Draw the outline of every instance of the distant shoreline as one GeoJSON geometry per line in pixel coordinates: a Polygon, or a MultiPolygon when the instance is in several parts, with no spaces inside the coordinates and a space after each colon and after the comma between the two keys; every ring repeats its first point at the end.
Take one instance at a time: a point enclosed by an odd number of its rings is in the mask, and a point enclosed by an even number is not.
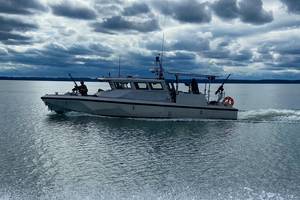
{"type": "MultiPolygon", "coordinates": [[[[226,83],[241,84],[300,84],[300,80],[292,80],[272,79],[252,80],[232,79],[230,79],[226,81],[226,83]]],[[[71,78],[60,78],[40,77],[8,77],[2,76],[1,78],[0,76],[0,80],[11,80],[30,81],[73,81],[69,79],[71,78]]],[[[88,82],[98,82],[98,80],[94,78],[73,78],[77,81],[81,81],[82,80],[88,82]]],[[[223,82],[223,79],[218,79],[212,82],[213,83],[219,83],[223,82]]],[[[203,83],[207,82],[207,80],[199,79],[198,80],[199,83],[203,83]]],[[[188,79],[183,79],[180,81],[185,82],[189,82],[188,79]]],[[[175,80],[171,80],[169,81],[175,82],[175,80]]]]}

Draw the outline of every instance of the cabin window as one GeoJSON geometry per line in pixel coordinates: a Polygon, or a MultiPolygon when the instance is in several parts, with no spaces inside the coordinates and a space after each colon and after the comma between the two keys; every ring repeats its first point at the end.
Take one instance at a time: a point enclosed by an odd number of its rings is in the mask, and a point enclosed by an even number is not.
{"type": "Polygon", "coordinates": [[[130,83],[126,82],[115,82],[114,84],[116,89],[130,89],[131,87],[130,83]]]}
{"type": "Polygon", "coordinates": [[[107,82],[100,82],[100,84],[99,82],[100,86],[99,90],[111,90],[112,88],[111,84],[107,82]]]}
{"type": "Polygon", "coordinates": [[[148,88],[148,87],[147,83],[143,82],[135,82],[134,84],[136,89],[145,90],[149,89],[148,88]]]}
{"type": "Polygon", "coordinates": [[[160,83],[150,83],[150,86],[152,90],[163,90],[162,84],[160,83]]]}

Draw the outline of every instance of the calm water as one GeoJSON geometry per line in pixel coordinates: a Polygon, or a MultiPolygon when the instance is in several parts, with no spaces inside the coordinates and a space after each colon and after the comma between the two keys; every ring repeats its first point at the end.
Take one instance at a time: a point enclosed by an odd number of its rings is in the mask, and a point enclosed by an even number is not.
{"type": "MultiPolygon", "coordinates": [[[[0,199],[300,199],[300,110],[300,85],[226,85],[227,94],[235,97],[237,107],[242,110],[237,121],[199,120],[143,120],[107,118],[77,113],[70,113],[66,115],[57,115],[48,111],[40,98],[44,93],[65,92],[73,87],[72,82],[0,81],[0,199]]],[[[98,83],[87,83],[91,92],[97,91],[98,83]]]]}

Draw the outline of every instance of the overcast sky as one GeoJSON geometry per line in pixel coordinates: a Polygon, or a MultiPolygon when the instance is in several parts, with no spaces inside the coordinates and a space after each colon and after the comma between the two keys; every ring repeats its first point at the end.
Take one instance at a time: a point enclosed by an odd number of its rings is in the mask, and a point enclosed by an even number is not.
{"type": "Polygon", "coordinates": [[[123,75],[137,75],[152,76],[148,69],[154,66],[155,55],[161,51],[163,32],[165,37],[164,48],[164,65],[166,70],[199,73],[227,74],[232,73],[234,78],[249,78],[254,79],[271,78],[300,79],[300,0],[294,0],[148,0],[144,1],[118,0],[0,0],[0,76],[65,76],[70,72],[77,76],[97,77],[110,73],[117,74],[119,55],[121,59],[121,70],[123,75]]]}

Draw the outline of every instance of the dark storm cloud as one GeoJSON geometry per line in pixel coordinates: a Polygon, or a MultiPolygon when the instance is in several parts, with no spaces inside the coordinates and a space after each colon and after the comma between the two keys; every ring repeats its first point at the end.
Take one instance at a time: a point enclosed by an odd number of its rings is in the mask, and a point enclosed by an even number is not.
{"type": "Polygon", "coordinates": [[[289,12],[297,14],[300,14],[300,4],[299,0],[281,0],[281,2],[282,2],[286,5],[289,12]]]}
{"type": "Polygon", "coordinates": [[[63,3],[54,5],[51,5],[52,11],[55,15],[62,16],[70,18],[82,19],[87,20],[95,19],[97,15],[96,15],[95,11],[87,7],[78,6],[72,3],[68,3],[68,1],[64,1],[63,3]]]}
{"type": "Polygon", "coordinates": [[[217,46],[208,50],[205,50],[198,53],[204,57],[210,59],[214,59],[218,61],[219,62],[224,62],[231,63],[231,65],[236,66],[243,66],[239,63],[243,63],[246,64],[250,62],[253,56],[253,54],[251,50],[245,48],[241,49],[231,49],[229,48],[230,42],[225,40],[221,42],[217,45],[217,46]]]}
{"type": "Polygon", "coordinates": [[[149,13],[150,11],[150,10],[147,4],[143,3],[142,3],[138,2],[140,3],[135,3],[128,7],[124,8],[123,13],[122,11],[123,15],[128,16],[134,16],[140,14],[149,13]]]}
{"type": "Polygon", "coordinates": [[[128,66],[142,68],[146,69],[145,68],[145,67],[148,68],[153,66],[155,62],[155,58],[156,54],[151,55],[143,53],[144,52],[138,52],[128,51],[130,52],[126,52],[126,58],[125,55],[123,59],[121,59],[125,62],[124,64],[128,66]],[[129,58],[131,59],[126,59],[129,58]]]}
{"type": "Polygon", "coordinates": [[[224,48],[221,48],[217,49],[213,49],[205,51],[200,52],[201,55],[203,55],[203,57],[213,59],[224,59],[229,58],[230,55],[230,51],[228,49],[224,48]]]}
{"type": "MultiPolygon", "coordinates": [[[[46,76],[66,76],[68,72],[74,73],[75,76],[88,76],[95,77],[108,74],[109,71],[113,75],[117,74],[118,67],[118,61],[111,58],[113,52],[111,48],[107,46],[102,46],[101,44],[79,45],[73,45],[69,47],[65,47],[58,44],[50,44],[41,49],[30,49],[21,53],[10,49],[8,53],[0,54],[0,62],[3,67],[7,63],[17,65],[33,66],[35,67],[26,72],[28,68],[22,69],[21,67],[19,73],[23,73],[46,76]],[[98,57],[97,59],[90,57],[92,56],[98,57]]],[[[151,73],[147,70],[154,65],[154,55],[146,55],[143,53],[132,52],[128,51],[121,59],[122,73],[127,75],[144,74],[151,76],[151,73]]]]}
{"type": "Polygon", "coordinates": [[[271,11],[267,11],[263,9],[263,4],[261,0],[242,0],[238,2],[236,1],[238,0],[219,0],[211,4],[211,9],[212,8],[216,15],[225,20],[239,18],[243,22],[252,24],[257,25],[268,23],[273,21],[273,15],[271,11]]]}
{"type": "Polygon", "coordinates": [[[257,58],[256,62],[259,62],[264,63],[264,69],[269,70],[280,70],[293,69],[300,70],[300,46],[296,39],[291,38],[290,41],[280,41],[264,43],[258,48],[259,57],[257,58]],[[274,58],[274,55],[277,55],[277,58],[274,58]]]}
{"type": "Polygon", "coordinates": [[[164,1],[163,3],[160,1],[155,1],[153,5],[165,15],[168,15],[181,22],[190,23],[206,23],[211,21],[211,13],[207,5],[207,3],[200,3],[195,0],[190,0],[186,1],[177,1],[173,2],[169,1],[164,1]]]}
{"type": "MultiPolygon", "coordinates": [[[[155,65],[154,58],[161,51],[162,43],[158,33],[140,34],[160,30],[158,17],[166,28],[165,54],[163,61],[167,69],[178,71],[193,71],[201,69],[211,69],[214,65],[222,67],[235,67],[237,71],[242,70],[246,72],[257,69],[257,74],[263,73],[261,69],[272,71],[279,71],[289,69],[295,69],[300,70],[300,48],[299,37],[295,36],[300,26],[300,19],[295,15],[284,13],[280,9],[283,5],[291,13],[300,14],[299,1],[285,0],[280,0],[283,4],[276,2],[267,3],[265,9],[262,0],[168,0],[164,1],[152,0],[144,2],[140,1],[106,0],[95,0],[89,1],[94,7],[84,6],[90,4],[77,4],[69,0],[64,1],[60,4],[54,4],[49,1],[48,5],[43,5],[42,0],[0,0],[0,74],[10,67],[26,75],[30,75],[38,73],[44,76],[50,73],[54,75],[61,74],[65,75],[69,72],[81,71],[81,76],[91,75],[95,76],[102,73],[117,72],[118,60],[116,53],[120,53],[122,70],[126,74],[152,75],[146,71],[155,65]],[[75,29],[71,24],[59,23],[64,19],[55,17],[54,15],[64,16],[69,18],[91,20],[88,24],[92,30],[100,33],[87,35],[90,30],[85,28],[83,33],[80,29],[75,29]],[[109,48],[110,41],[115,38],[127,44],[129,48],[109,48]],[[109,46],[104,46],[93,42],[105,37],[101,33],[118,34],[104,41],[109,46]],[[212,20],[212,13],[223,21],[237,20],[233,23],[223,23],[219,20],[212,20]],[[136,35],[133,42],[120,33],[136,35]],[[40,42],[38,49],[30,45],[37,41],[40,42]],[[49,15],[41,15],[48,8],[52,11],[49,15]],[[32,22],[30,18],[37,21],[41,28],[32,22]],[[266,25],[262,26],[250,26],[242,23],[257,25],[266,25]],[[56,25],[50,28],[45,26],[56,23],[56,25]],[[165,15],[168,20],[164,20],[160,15],[165,15]],[[272,8],[276,17],[273,21],[272,8]],[[12,45],[26,45],[21,48],[12,45]],[[78,38],[88,38],[85,42],[78,38]],[[278,36],[281,32],[285,39],[278,36]],[[44,38],[52,38],[46,42],[44,38]],[[51,41],[58,41],[49,45],[51,41]],[[275,13],[278,8],[279,14],[275,13]],[[153,13],[158,14],[156,18],[153,13]]],[[[15,75],[13,70],[10,74],[15,75]]]]}
{"type": "Polygon", "coordinates": [[[246,0],[244,0],[239,2],[239,9],[240,17],[241,21],[248,23],[260,25],[261,24],[269,23],[269,22],[273,21],[273,15],[271,11],[267,11],[262,8],[263,4],[261,0],[250,0],[252,1],[246,0]]]}
{"type": "Polygon", "coordinates": [[[234,61],[248,61],[252,58],[252,54],[253,55],[251,51],[247,49],[244,49],[240,50],[236,52],[231,53],[229,57],[227,58],[234,61]]]}
{"type": "Polygon", "coordinates": [[[232,19],[237,18],[239,14],[238,13],[238,9],[236,0],[219,0],[215,2],[211,5],[211,6],[216,15],[223,19],[232,19]]]}
{"type": "Polygon", "coordinates": [[[264,45],[265,50],[264,53],[270,52],[274,52],[279,54],[283,56],[295,57],[300,56],[300,43],[298,42],[298,38],[291,38],[293,37],[289,38],[289,41],[272,42],[268,42],[270,43],[264,45]]]}
{"type": "Polygon", "coordinates": [[[46,10],[46,7],[37,0],[0,0],[0,13],[15,14],[22,14],[27,15],[34,14],[35,11],[42,11],[46,10]]]}
{"type": "MultiPolygon", "coordinates": [[[[144,75],[150,76],[154,74],[149,73],[149,69],[155,66],[155,56],[157,55],[157,51],[155,51],[151,53],[153,54],[145,54],[141,52],[128,52],[127,57],[131,59],[124,60],[124,62],[122,62],[122,66],[127,66],[127,69],[129,69],[129,75],[133,73],[146,74],[144,75]]],[[[163,60],[163,64],[166,71],[176,71],[189,69],[190,70],[199,67],[199,64],[197,64],[195,59],[196,57],[195,53],[191,52],[179,51],[175,51],[177,52],[174,52],[170,55],[166,53],[164,56],[163,60]]]]}
{"type": "Polygon", "coordinates": [[[280,41],[275,41],[277,42],[271,41],[267,43],[263,43],[258,49],[258,52],[262,54],[267,54],[271,52],[279,53],[281,55],[290,55],[288,56],[295,55],[300,55],[300,45],[297,38],[290,38],[289,41],[284,41],[286,40],[280,41]]]}
{"type": "Polygon", "coordinates": [[[212,73],[214,74],[223,73],[223,71],[221,68],[213,66],[210,64],[205,60],[200,60],[200,61],[196,59],[197,57],[196,53],[192,52],[178,51],[174,53],[176,54],[167,55],[165,59],[165,66],[167,71],[187,72],[208,74],[212,73]]]}
{"type": "Polygon", "coordinates": [[[7,45],[12,45],[31,44],[31,38],[27,36],[25,36],[18,34],[6,32],[1,32],[0,30],[0,42],[1,42],[7,45]]]}
{"type": "Polygon", "coordinates": [[[98,44],[92,44],[88,46],[78,45],[72,45],[71,47],[67,48],[57,44],[51,44],[46,46],[42,49],[33,49],[33,48],[21,53],[10,49],[8,54],[11,56],[6,56],[0,57],[1,63],[9,62],[13,63],[17,65],[20,64],[40,67],[42,66],[51,68],[52,67],[64,69],[65,68],[69,68],[81,66],[82,67],[98,67],[102,65],[100,63],[109,62],[105,60],[111,55],[112,51],[109,47],[98,44]],[[88,57],[93,55],[100,57],[96,60],[88,57]]]}
{"type": "MultiPolygon", "coordinates": [[[[90,44],[86,46],[85,45],[75,44],[69,47],[65,47],[55,44],[51,44],[44,47],[42,50],[36,51],[43,56],[48,59],[47,65],[51,65],[51,62],[57,58],[61,58],[59,62],[60,63],[62,63],[62,65],[58,65],[63,67],[64,63],[77,64],[74,62],[78,61],[81,61],[81,58],[76,57],[79,56],[94,56],[92,55],[103,57],[108,57],[111,55],[112,51],[109,47],[100,45],[101,44],[90,44]]],[[[85,59],[86,62],[89,59],[85,59]]]]}
{"type": "Polygon", "coordinates": [[[113,33],[110,31],[131,31],[146,32],[150,32],[154,31],[159,30],[159,26],[157,20],[155,19],[149,19],[145,21],[137,22],[139,21],[128,20],[121,16],[115,16],[110,18],[104,19],[104,21],[103,22],[95,23],[91,24],[96,32],[113,33]]]}
{"type": "Polygon", "coordinates": [[[37,29],[37,26],[34,24],[29,23],[19,20],[12,18],[8,18],[0,16],[0,31],[4,31],[8,32],[11,31],[29,31],[27,30],[37,29]]]}
{"type": "Polygon", "coordinates": [[[31,38],[27,36],[23,36],[22,33],[28,31],[33,30],[39,28],[34,24],[28,23],[23,21],[12,18],[8,18],[0,16],[0,41],[6,45],[10,45],[15,44],[13,45],[22,44],[29,44],[31,38]]]}
{"type": "Polygon", "coordinates": [[[266,61],[265,60],[263,69],[266,70],[280,71],[289,69],[290,70],[300,70],[300,56],[294,57],[283,56],[278,62],[266,61]]]}

